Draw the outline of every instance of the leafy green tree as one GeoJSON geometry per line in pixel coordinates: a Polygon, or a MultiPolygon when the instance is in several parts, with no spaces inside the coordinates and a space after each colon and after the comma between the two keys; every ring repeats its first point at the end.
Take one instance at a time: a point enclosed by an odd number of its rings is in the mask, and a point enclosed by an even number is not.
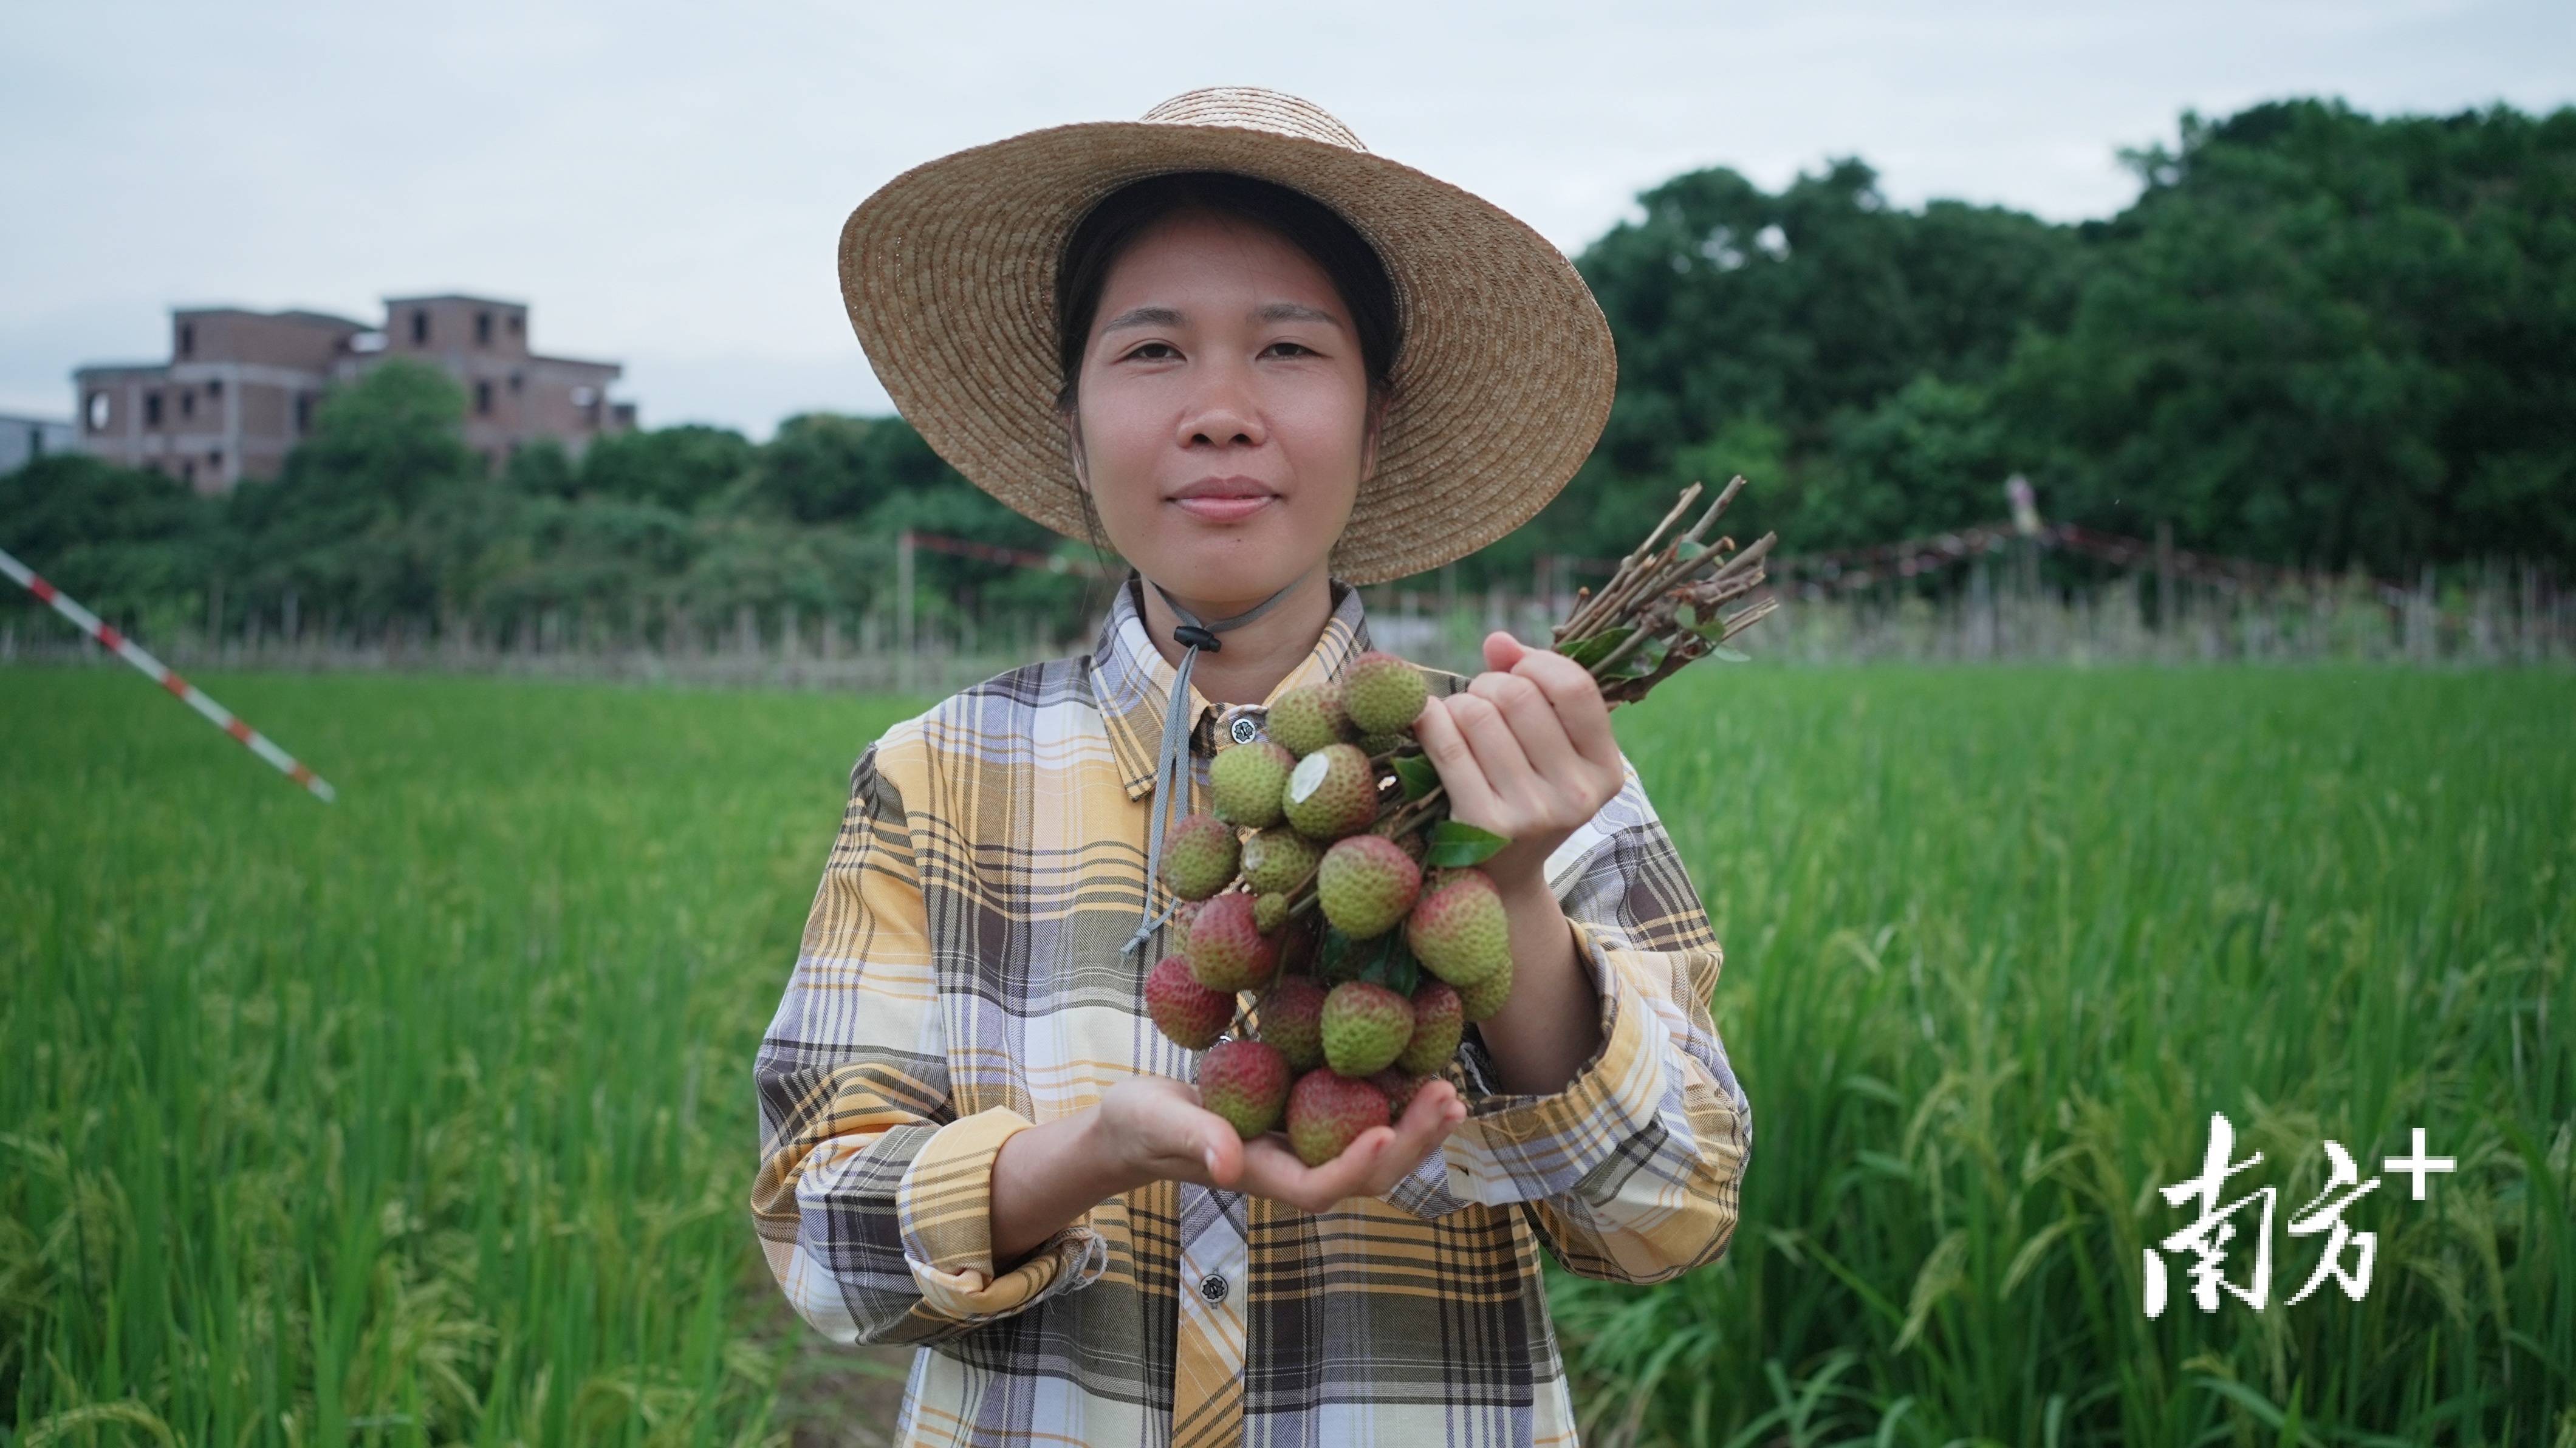
{"type": "Polygon", "coordinates": [[[568,452],[560,442],[550,437],[523,444],[513,452],[504,473],[504,480],[510,492],[526,497],[569,498],[579,492],[580,478],[568,452]]]}
{"type": "Polygon", "coordinates": [[[2006,394],[2021,430],[2050,447],[2053,474],[2080,513],[2113,524],[2171,520],[2183,542],[2220,551],[2399,572],[2433,559],[2524,554],[2576,559],[2576,109],[2534,119],[2506,110],[2375,120],[2332,101],[2260,105],[2218,123],[2186,115],[2179,149],[2149,148],[2130,157],[2146,186],[2138,202],[2104,229],[2102,264],[2065,332],[2033,340],[2016,360],[2006,394]]]}
{"type": "Polygon", "coordinates": [[[591,441],[578,469],[581,489],[607,497],[656,504],[684,512],[696,511],[743,477],[755,461],[756,449],[741,433],[728,429],[692,424],[654,430],[610,434],[591,441]]]}
{"type": "Polygon", "coordinates": [[[1474,571],[1519,574],[1536,548],[1603,556],[1623,552],[1690,479],[1723,482],[1722,460],[1734,457],[1761,487],[1747,495],[1739,516],[1764,525],[1783,522],[1850,414],[1865,413],[1919,378],[1966,387],[1991,380],[2026,332],[2059,326],[2069,314],[2089,261],[2079,232],[2004,209],[1937,201],[1918,212],[1889,205],[1868,165],[1846,158],[1773,194],[1725,167],[1686,174],[1642,194],[1643,219],[1616,226],[1577,259],[1613,327],[1621,355],[1618,393],[1602,445],[1565,493],[1532,526],[1479,555],[1474,571]]]}
{"type": "MultiPolygon", "coordinates": [[[[219,570],[221,550],[213,505],[186,484],[157,472],[126,469],[83,455],[55,453],[0,477],[0,545],[105,618],[138,621],[187,613],[219,570]]],[[[8,588],[5,607],[21,615],[45,607],[15,588],[8,588]]]]}
{"type": "Polygon", "coordinates": [[[482,464],[463,441],[464,393],[448,373],[424,364],[393,360],[325,398],[310,437],[291,454],[275,482],[245,482],[231,496],[231,515],[245,547],[245,570],[261,594],[275,598],[293,590],[306,612],[334,612],[353,622],[432,617],[463,603],[474,578],[474,555],[509,528],[504,489],[484,478],[482,464]]]}

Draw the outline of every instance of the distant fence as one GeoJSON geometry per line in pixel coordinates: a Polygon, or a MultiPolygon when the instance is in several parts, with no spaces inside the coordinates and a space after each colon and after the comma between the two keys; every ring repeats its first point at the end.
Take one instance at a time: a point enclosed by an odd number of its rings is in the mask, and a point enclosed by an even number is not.
{"type": "MultiPolygon", "coordinates": [[[[1776,558],[1770,572],[1781,611],[1743,640],[1755,656],[1798,661],[2258,662],[2362,661],[2414,665],[2563,665],[2576,662],[2576,603],[2545,568],[2501,564],[2428,569],[2406,586],[2357,574],[2306,573],[2199,554],[2069,526],[1996,523],[1839,553],[1776,558]],[[2049,552],[2088,559],[2112,571],[2091,584],[2043,583],[2039,562],[2049,552]]],[[[409,626],[363,634],[294,616],[246,620],[218,640],[181,629],[150,642],[181,669],[390,670],[728,686],[943,693],[1024,662],[1089,648],[1096,618],[981,616],[938,599],[916,610],[911,547],[898,549],[897,607],[851,616],[743,606],[722,622],[687,616],[656,617],[648,634],[635,622],[549,610],[500,635],[409,626]]],[[[1460,588],[1454,570],[1363,590],[1377,645],[1435,666],[1473,672],[1483,635],[1497,628],[1535,639],[1571,610],[1584,580],[1605,577],[1616,561],[1543,554],[1523,587],[1460,588]]],[[[0,660],[75,662],[106,657],[95,645],[44,617],[0,625],[0,660]]],[[[960,540],[914,535],[914,546],[1053,572],[1096,573],[1091,563],[960,540]]]]}

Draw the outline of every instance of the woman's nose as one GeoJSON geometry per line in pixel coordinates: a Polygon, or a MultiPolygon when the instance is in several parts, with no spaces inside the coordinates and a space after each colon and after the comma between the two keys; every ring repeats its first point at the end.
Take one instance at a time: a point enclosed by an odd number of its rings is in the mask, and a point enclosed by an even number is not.
{"type": "Polygon", "coordinates": [[[1259,408],[1242,368],[1221,366],[1203,372],[1181,419],[1179,442],[1184,446],[1259,446],[1267,437],[1259,408]]]}

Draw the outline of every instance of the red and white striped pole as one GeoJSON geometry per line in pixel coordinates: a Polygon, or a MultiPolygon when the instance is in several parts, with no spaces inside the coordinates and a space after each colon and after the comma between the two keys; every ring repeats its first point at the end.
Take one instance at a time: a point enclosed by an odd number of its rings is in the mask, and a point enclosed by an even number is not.
{"type": "Polygon", "coordinates": [[[327,803],[336,797],[331,786],[265,736],[256,731],[130,639],[67,596],[5,550],[0,550],[0,572],[22,585],[64,617],[294,781],[327,803]]]}

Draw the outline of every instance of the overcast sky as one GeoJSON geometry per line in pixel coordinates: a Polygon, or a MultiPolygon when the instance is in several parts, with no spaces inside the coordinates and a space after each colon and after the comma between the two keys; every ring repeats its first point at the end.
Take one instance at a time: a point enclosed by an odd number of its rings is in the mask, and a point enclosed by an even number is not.
{"type": "Polygon", "coordinates": [[[1092,0],[1072,4],[454,3],[443,5],[128,3],[19,4],[0,33],[0,409],[68,417],[74,364],[166,357],[169,305],[307,306],[377,320],[381,296],[455,290],[530,301],[540,350],[619,360],[646,422],[719,421],[764,437],[780,416],[809,408],[886,409],[837,301],[832,246],[848,210],[884,178],[940,153],[1044,124],[1135,116],[1165,96],[1203,84],[1254,83],[1304,94],[1342,117],[1370,147],[1497,200],[1571,253],[1631,212],[1634,193],[1682,170],[1723,163],[1773,187],[1837,154],[1865,157],[1900,204],[1951,196],[2071,219],[2115,212],[2135,191],[2114,152],[2171,136],[2183,108],[2219,115],[2265,97],[2332,93],[2372,112],[2447,111],[2501,101],[2540,110],[2576,101],[2576,5],[2564,0],[2157,0],[2153,3],[1857,3],[1532,6],[1325,0],[1255,6],[1092,0]]]}

